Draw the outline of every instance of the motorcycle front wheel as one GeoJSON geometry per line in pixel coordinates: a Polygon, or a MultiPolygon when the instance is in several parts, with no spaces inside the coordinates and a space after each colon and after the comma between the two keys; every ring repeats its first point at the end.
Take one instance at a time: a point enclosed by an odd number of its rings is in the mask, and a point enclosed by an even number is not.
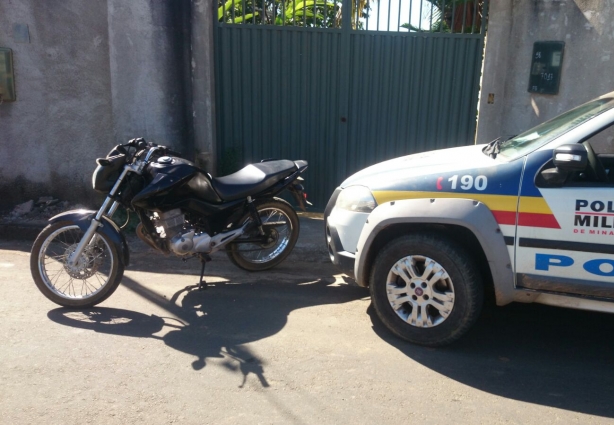
{"type": "MultiPolygon", "coordinates": [[[[228,249],[227,254],[232,263],[241,268],[248,271],[261,271],[269,269],[278,265],[290,254],[297,241],[300,227],[298,216],[290,204],[278,198],[257,203],[256,208],[262,222],[267,242],[262,244],[241,242],[241,239],[254,239],[259,237],[259,231],[256,227],[249,233],[237,239],[235,243],[230,244],[228,249]]],[[[252,220],[249,214],[243,218],[242,224],[252,220]]]]}
{"type": "Polygon", "coordinates": [[[80,227],[70,222],[59,222],[48,225],[38,236],[31,251],[30,265],[32,276],[38,288],[47,298],[55,303],[65,307],[87,308],[100,303],[108,298],[117,288],[123,276],[124,268],[114,244],[105,235],[96,233],[73,267],[68,264],[68,257],[76,248],[84,234],[80,227]]]}

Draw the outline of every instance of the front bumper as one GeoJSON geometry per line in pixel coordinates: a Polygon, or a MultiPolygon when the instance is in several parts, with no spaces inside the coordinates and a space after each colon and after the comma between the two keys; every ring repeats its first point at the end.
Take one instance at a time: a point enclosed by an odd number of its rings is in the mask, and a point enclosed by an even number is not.
{"type": "Polygon", "coordinates": [[[336,228],[334,225],[329,224],[328,217],[326,220],[326,236],[328,252],[332,263],[341,269],[342,272],[354,278],[354,272],[355,254],[344,250],[336,228]]]}
{"type": "Polygon", "coordinates": [[[324,216],[326,233],[326,242],[331,262],[337,266],[345,273],[354,278],[355,255],[358,239],[369,214],[356,212],[335,208],[336,201],[342,189],[338,187],[331,197],[326,208],[324,216]]]}

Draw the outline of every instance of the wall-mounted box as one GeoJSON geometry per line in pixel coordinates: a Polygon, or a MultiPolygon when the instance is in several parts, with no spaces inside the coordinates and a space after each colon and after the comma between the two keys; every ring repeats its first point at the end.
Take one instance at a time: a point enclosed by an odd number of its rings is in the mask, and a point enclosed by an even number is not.
{"type": "Polygon", "coordinates": [[[564,48],[565,43],[556,41],[545,41],[543,42],[535,42],[533,52],[529,85],[529,92],[544,94],[558,94],[560,82],[564,48]]]}
{"type": "Polygon", "coordinates": [[[11,49],[5,48],[0,48],[0,103],[14,101],[16,100],[14,82],[13,62],[11,49]]]}

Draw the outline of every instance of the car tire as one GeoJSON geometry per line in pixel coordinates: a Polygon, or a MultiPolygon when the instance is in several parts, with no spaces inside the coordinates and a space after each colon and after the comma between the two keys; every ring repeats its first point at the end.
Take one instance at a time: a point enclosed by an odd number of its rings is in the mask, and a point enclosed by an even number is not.
{"type": "Polygon", "coordinates": [[[474,262],[462,247],[450,239],[438,233],[417,233],[399,237],[386,244],[376,257],[370,277],[370,290],[373,304],[378,316],[387,328],[401,338],[416,344],[433,347],[446,345],[455,341],[465,334],[475,322],[479,315],[483,304],[483,285],[481,276],[474,262]]]}

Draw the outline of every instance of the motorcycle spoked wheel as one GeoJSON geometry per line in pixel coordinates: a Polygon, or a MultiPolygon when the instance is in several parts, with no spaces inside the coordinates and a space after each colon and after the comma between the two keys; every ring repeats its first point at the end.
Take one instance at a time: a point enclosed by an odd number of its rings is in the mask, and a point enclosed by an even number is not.
{"type": "MultiPolygon", "coordinates": [[[[231,243],[227,250],[227,254],[232,263],[241,268],[248,271],[261,271],[270,269],[281,263],[291,252],[297,241],[300,228],[298,216],[290,204],[279,198],[257,203],[256,208],[263,224],[263,228],[268,239],[267,243],[263,244],[247,243],[231,243]],[[276,223],[270,226],[266,223],[276,223]]],[[[249,233],[236,240],[239,241],[243,238],[254,238],[260,236],[256,227],[249,233]]],[[[252,219],[248,213],[240,222],[244,224],[252,219]]]]}
{"type": "Polygon", "coordinates": [[[83,231],[76,225],[70,222],[59,222],[48,225],[38,236],[31,251],[30,265],[32,276],[39,290],[50,300],[64,307],[81,308],[91,307],[100,303],[108,298],[117,288],[123,276],[124,267],[114,245],[105,235],[96,233],[74,266],[68,265],[68,256],[72,253],[83,236],[83,231]]]}

